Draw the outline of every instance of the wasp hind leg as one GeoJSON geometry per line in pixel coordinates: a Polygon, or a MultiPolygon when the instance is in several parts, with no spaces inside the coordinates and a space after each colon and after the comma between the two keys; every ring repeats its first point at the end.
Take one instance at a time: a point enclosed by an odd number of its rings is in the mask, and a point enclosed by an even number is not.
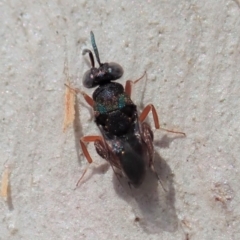
{"type": "Polygon", "coordinates": [[[149,168],[151,168],[152,172],[153,172],[160,183],[162,187],[165,192],[167,191],[157,173],[154,167],[154,158],[153,160],[154,154],[154,148],[153,143],[154,137],[153,133],[149,124],[145,122],[143,122],[146,118],[150,111],[152,111],[153,118],[155,127],[157,129],[162,129],[168,132],[181,134],[185,135],[186,134],[182,132],[178,132],[166,129],[160,128],[160,126],[158,116],[155,108],[152,104],[148,104],[144,109],[139,118],[139,120],[142,126],[142,130],[143,140],[145,143],[147,147],[148,155],[149,155],[148,160],[149,168]]]}
{"type": "Polygon", "coordinates": [[[82,175],[79,179],[76,185],[77,187],[81,181],[86,173],[90,165],[93,161],[92,158],[89,153],[86,146],[86,143],[95,142],[93,143],[103,142],[103,140],[101,136],[85,136],[80,139],[80,143],[83,153],[87,160],[89,164],[85,169],[82,174],[82,175]]]}
{"type": "Polygon", "coordinates": [[[92,157],[90,155],[87,149],[86,144],[87,143],[94,142],[95,149],[99,156],[109,162],[112,167],[114,172],[117,176],[117,178],[123,177],[122,176],[122,170],[120,164],[118,160],[113,153],[107,146],[104,140],[101,136],[85,136],[80,139],[80,144],[84,155],[89,163],[89,164],[84,171],[82,175],[78,181],[76,185],[77,187],[81,181],[86,173],[91,163],[93,163],[92,157]],[[113,168],[115,168],[120,171],[117,171],[113,168]]]}
{"type": "Polygon", "coordinates": [[[148,155],[148,163],[149,167],[152,171],[156,177],[157,179],[160,183],[164,191],[166,191],[166,190],[154,167],[154,158],[153,160],[154,154],[153,137],[153,133],[148,123],[144,122],[143,124],[142,122],[142,130],[143,140],[145,143],[147,147],[148,155]]]}

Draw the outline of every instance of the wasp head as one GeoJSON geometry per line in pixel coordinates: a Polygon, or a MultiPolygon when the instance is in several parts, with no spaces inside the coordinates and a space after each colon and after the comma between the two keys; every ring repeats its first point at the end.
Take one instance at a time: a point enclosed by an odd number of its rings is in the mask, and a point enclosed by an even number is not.
{"type": "Polygon", "coordinates": [[[111,81],[119,79],[123,74],[123,70],[121,66],[118,64],[113,62],[107,63],[101,63],[100,60],[98,51],[93,32],[91,32],[91,40],[95,55],[99,65],[98,69],[95,66],[94,58],[91,50],[87,49],[86,48],[83,52],[83,56],[84,55],[88,52],[91,63],[91,69],[87,71],[84,75],[83,79],[83,83],[86,88],[91,88],[95,87],[99,85],[105,84],[111,81]]]}

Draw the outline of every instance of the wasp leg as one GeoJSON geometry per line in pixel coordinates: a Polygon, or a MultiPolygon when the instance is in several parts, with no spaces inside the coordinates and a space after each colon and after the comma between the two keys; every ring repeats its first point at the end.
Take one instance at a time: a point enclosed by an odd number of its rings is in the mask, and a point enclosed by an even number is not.
{"type": "Polygon", "coordinates": [[[142,132],[143,138],[142,138],[145,143],[147,147],[149,159],[149,166],[150,168],[153,163],[153,157],[154,151],[153,140],[154,138],[153,133],[151,129],[151,128],[148,123],[144,122],[143,124],[142,122],[142,132]]]}
{"type": "Polygon", "coordinates": [[[131,97],[132,88],[132,84],[133,85],[142,79],[147,73],[145,71],[144,74],[138,79],[134,81],[130,80],[127,80],[125,86],[125,91],[128,96],[131,97]]]}
{"type": "Polygon", "coordinates": [[[186,134],[182,132],[176,131],[171,130],[160,127],[158,116],[155,108],[154,105],[150,104],[146,106],[143,110],[139,118],[140,122],[143,122],[151,110],[152,112],[153,118],[155,126],[156,129],[160,129],[165,131],[178,134],[182,134],[182,135],[186,136],[186,134]]]}
{"type": "Polygon", "coordinates": [[[153,157],[154,153],[153,139],[154,139],[152,130],[148,123],[144,122],[142,124],[142,130],[143,140],[145,143],[146,144],[149,158],[148,159],[149,168],[151,168],[152,172],[153,172],[160,183],[165,192],[166,190],[154,167],[154,161],[153,157]]]}
{"type": "Polygon", "coordinates": [[[103,141],[101,136],[85,136],[80,139],[80,143],[83,153],[87,160],[90,164],[92,163],[92,159],[86,147],[85,143],[100,141],[100,142],[103,141]]]}
{"type": "Polygon", "coordinates": [[[88,95],[84,92],[79,90],[79,91],[83,96],[86,102],[92,107],[93,107],[94,103],[93,99],[88,95]]]}
{"type": "Polygon", "coordinates": [[[83,178],[87,171],[90,165],[93,161],[89,153],[85,144],[85,143],[94,142],[95,148],[98,154],[104,159],[108,161],[111,165],[112,166],[120,170],[120,172],[119,173],[115,171],[114,171],[117,176],[117,177],[122,176],[121,172],[121,168],[120,164],[118,160],[114,155],[112,151],[108,148],[105,142],[101,136],[85,136],[80,139],[80,144],[84,155],[89,163],[89,164],[84,171],[82,175],[78,181],[76,185],[77,187],[83,178]]]}
{"type": "Polygon", "coordinates": [[[94,103],[93,99],[88,95],[84,92],[79,89],[80,88],[73,88],[66,84],[64,85],[69,88],[71,90],[75,92],[75,94],[80,94],[78,93],[82,94],[86,102],[92,107],[93,107],[94,103]]]}
{"type": "Polygon", "coordinates": [[[120,163],[115,155],[110,148],[108,148],[105,142],[97,140],[97,141],[94,142],[95,148],[97,153],[104,159],[109,162],[113,170],[116,175],[117,178],[120,182],[120,179],[123,175],[120,163]]]}
{"type": "MultiPolygon", "coordinates": [[[[84,155],[89,163],[90,164],[93,162],[91,157],[89,153],[85,144],[85,143],[94,142],[94,143],[97,142],[103,142],[102,137],[98,136],[85,136],[80,139],[80,144],[84,155]]],[[[81,180],[82,180],[88,169],[88,168],[90,165],[88,165],[85,169],[82,175],[79,179],[76,185],[77,186],[78,186],[81,180]]]]}
{"type": "Polygon", "coordinates": [[[98,154],[104,159],[109,162],[115,174],[118,179],[118,180],[123,176],[120,163],[115,156],[111,150],[112,149],[107,148],[103,141],[98,141],[98,140],[94,142],[95,148],[98,154]],[[113,168],[115,167],[118,171],[117,171],[113,168]]]}
{"type": "Polygon", "coordinates": [[[96,151],[98,154],[99,155],[104,159],[108,161],[109,157],[108,151],[107,150],[103,141],[100,141],[98,140],[94,142],[94,144],[96,151]]]}
{"type": "Polygon", "coordinates": [[[113,153],[111,149],[110,149],[106,146],[105,142],[98,140],[94,142],[95,147],[96,151],[98,154],[99,155],[104,159],[108,161],[111,165],[119,169],[121,169],[121,166],[119,162],[113,153]]]}

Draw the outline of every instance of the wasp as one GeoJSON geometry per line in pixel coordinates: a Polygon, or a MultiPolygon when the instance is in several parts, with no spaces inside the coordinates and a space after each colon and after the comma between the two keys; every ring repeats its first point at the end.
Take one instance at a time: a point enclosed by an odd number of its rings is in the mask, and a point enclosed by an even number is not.
{"type": "MultiPolygon", "coordinates": [[[[115,81],[122,77],[124,70],[119,64],[113,62],[107,63],[101,63],[98,50],[93,32],[90,32],[91,42],[99,67],[95,67],[95,61],[92,51],[88,49],[83,50],[83,55],[88,54],[91,62],[91,68],[83,75],[83,85],[87,88],[96,88],[91,97],[84,92],[80,91],[86,101],[93,109],[95,122],[101,132],[101,136],[85,136],[80,139],[80,144],[84,155],[89,163],[92,163],[93,161],[87,149],[86,144],[90,142],[94,142],[95,148],[99,156],[109,162],[115,173],[125,176],[128,180],[129,185],[136,187],[141,185],[145,177],[147,168],[151,168],[158,178],[153,166],[154,160],[154,148],[153,144],[154,136],[149,124],[144,121],[150,112],[152,112],[155,128],[160,129],[159,119],[155,108],[151,103],[145,107],[140,115],[138,114],[137,107],[131,99],[132,86],[139,81],[142,77],[134,81],[130,80],[126,81],[125,87],[115,81]]],[[[164,130],[185,135],[185,133],[164,129],[164,130]]],[[[80,181],[86,172],[85,171],[80,179],[80,181]]]]}

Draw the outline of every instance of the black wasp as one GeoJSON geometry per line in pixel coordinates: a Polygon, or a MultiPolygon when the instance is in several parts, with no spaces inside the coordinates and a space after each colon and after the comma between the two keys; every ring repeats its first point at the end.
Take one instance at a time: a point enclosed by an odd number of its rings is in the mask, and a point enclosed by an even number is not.
{"type": "MultiPolygon", "coordinates": [[[[87,88],[92,88],[97,87],[92,96],[92,98],[85,93],[80,91],[89,105],[93,108],[94,112],[95,122],[100,130],[102,136],[85,136],[80,139],[81,147],[85,156],[89,163],[92,163],[92,159],[86,147],[85,143],[94,142],[97,153],[104,159],[108,161],[116,172],[127,177],[129,184],[137,187],[143,182],[147,167],[151,168],[154,172],[153,161],[154,150],[153,143],[154,136],[149,124],[144,121],[151,110],[152,112],[156,130],[160,128],[158,117],[155,107],[151,104],[147,105],[139,116],[137,111],[137,107],[131,99],[131,93],[132,85],[139,81],[141,78],[135,81],[127,80],[125,88],[120,84],[112,81],[119,79],[123,74],[123,69],[118,63],[101,63],[99,56],[98,50],[93,32],[91,32],[91,42],[99,68],[95,67],[94,57],[91,50],[87,49],[83,50],[83,55],[88,53],[91,63],[91,69],[86,72],[83,78],[83,85],[87,88]]],[[[164,129],[172,133],[173,131],[164,129]]],[[[174,132],[176,133],[185,134],[180,132],[174,132]]]]}

